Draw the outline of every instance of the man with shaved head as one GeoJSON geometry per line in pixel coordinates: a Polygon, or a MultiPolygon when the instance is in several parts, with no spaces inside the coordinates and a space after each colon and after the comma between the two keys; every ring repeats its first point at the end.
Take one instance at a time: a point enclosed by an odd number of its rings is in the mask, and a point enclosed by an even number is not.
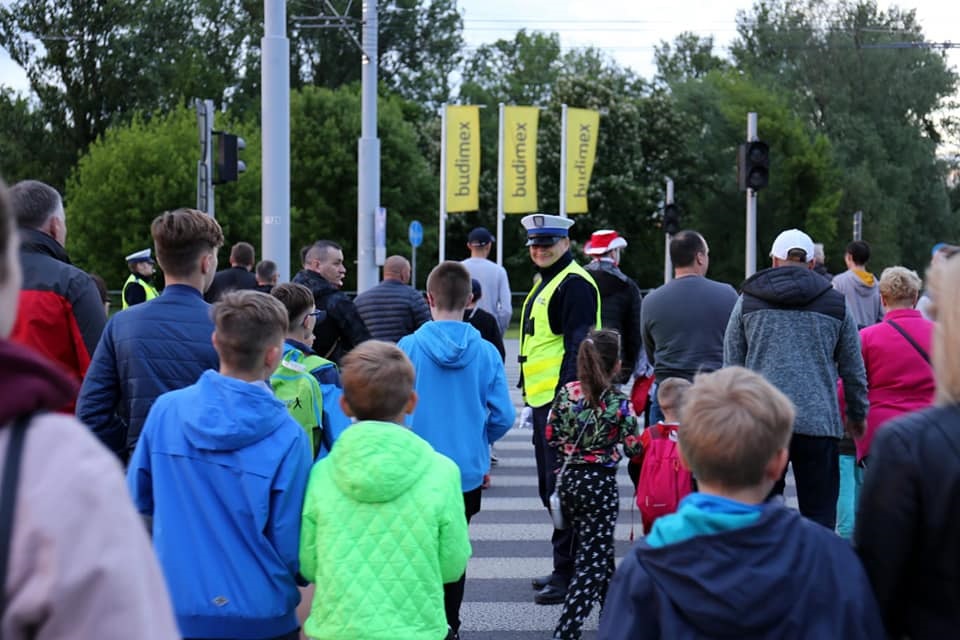
{"type": "Polygon", "coordinates": [[[374,339],[396,342],[405,336],[412,333],[431,318],[430,310],[423,296],[409,285],[411,274],[411,266],[407,259],[399,255],[394,255],[387,258],[383,268],[383,282],[356,297],[355,303],[358,311],[374,339]]]}

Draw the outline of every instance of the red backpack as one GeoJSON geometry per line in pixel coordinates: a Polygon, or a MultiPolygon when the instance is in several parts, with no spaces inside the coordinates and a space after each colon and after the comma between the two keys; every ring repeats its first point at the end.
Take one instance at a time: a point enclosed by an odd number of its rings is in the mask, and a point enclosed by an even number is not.
{"type": "Polygon", "coordinates": [[[675,512],[681,499],[692,492],[692,475],[681,462],[677,446],[677,437],[678,425],[659,422],[647,429],[643,435],[644,445],[643,461],[637,487],[636,502],[641,514],[645,533],[649,533],[654,522],[658,517],[675,512]]]}

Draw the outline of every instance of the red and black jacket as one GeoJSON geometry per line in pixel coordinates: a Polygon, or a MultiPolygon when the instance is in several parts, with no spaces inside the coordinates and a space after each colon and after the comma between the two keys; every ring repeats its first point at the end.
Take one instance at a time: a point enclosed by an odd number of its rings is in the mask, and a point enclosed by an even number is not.
{"type": "MultiPolygon", "coordinates": [[[[98,290],[90,276],[71,264],[64,248],[47,234],[33,229],[20,229],[21,241],[20,256],[23,273],[23,283],[19,301],[18,313],[11,340],[35,350],[61,366],[64,371],[79,384],[85,375],[106,321],[106,313],[98,290]]],[[[75,400],[74,396],[63,409],[72,413],[75,400]]]]}

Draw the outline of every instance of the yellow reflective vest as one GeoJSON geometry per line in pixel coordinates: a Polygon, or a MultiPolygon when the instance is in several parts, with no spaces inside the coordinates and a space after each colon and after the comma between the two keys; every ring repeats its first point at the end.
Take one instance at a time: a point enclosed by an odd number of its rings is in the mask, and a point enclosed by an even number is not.
{"type": "Polygon", "coordinates": [[[139,277],[135,274],[131,273],[125,282],[122,291],[122,309],[126,309],[130,306],[127,302],[126,293],[128,285],[135,283],[143,287],[145,294],[145,302],[157,297],[158,297],[159,293],[154,287],[139,277]]]}
{"type": "Polygon", "coordinates": [[[594,280],[587,271],[573,260],[569,265],[559,272],[538,291],[535,286],[524,302],[521,318],[520,364],[523,382],[524,401],[532,407],[540,407],[551,403],[554,398],[564,355],[563,335],[553,333],[550,326],[548,310],[551,298],[565,278],[571,274],[576,274],[590,283],[596,295],[597,311],[595,326],[601,326],[599,291],[594,280]],[[532,305],[529,304],[530,296],[536,295],[532,305]],[[531,309],[529,318],[526,317],[528,305],[531,309]]]}

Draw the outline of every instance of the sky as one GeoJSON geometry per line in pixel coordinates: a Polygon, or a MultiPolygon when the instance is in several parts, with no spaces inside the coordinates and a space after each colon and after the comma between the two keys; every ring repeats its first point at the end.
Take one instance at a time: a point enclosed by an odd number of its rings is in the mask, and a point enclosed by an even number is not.
{"type": "MultiPolygon", "coordinates": [[[[622,65],[632,68],[643,77],[651,79],[655,71],[653,61],[654,47],[663,40],[670,41],[683,30],[692,31],[704,36],[712,34],[719,53],[723,54],[736,35],[735,22],[737,11],[753,6],[750,0],[458,0],[457,4],[464,14],[464,38],[470,48],[502,38],[510,38],[521,28],[559,33],[562,47],[566,49],[583,46],[594,46],[606,52],[622,65]]],[[[951,41],[960,43],[960,2],[944,0],[905,0],[900,6],[916,9],[927,40],[938,42],[951,41]]],[[[23,70],[13,63],[5,51],[0,48],[0,83],[24,92],[28,86],[23,70]]],[[[960,68],[960,48],[948,51],[950,64],[960,68]]],[[[888,2],[880,0],[879,5],[887,8],[888,2]]]]}

